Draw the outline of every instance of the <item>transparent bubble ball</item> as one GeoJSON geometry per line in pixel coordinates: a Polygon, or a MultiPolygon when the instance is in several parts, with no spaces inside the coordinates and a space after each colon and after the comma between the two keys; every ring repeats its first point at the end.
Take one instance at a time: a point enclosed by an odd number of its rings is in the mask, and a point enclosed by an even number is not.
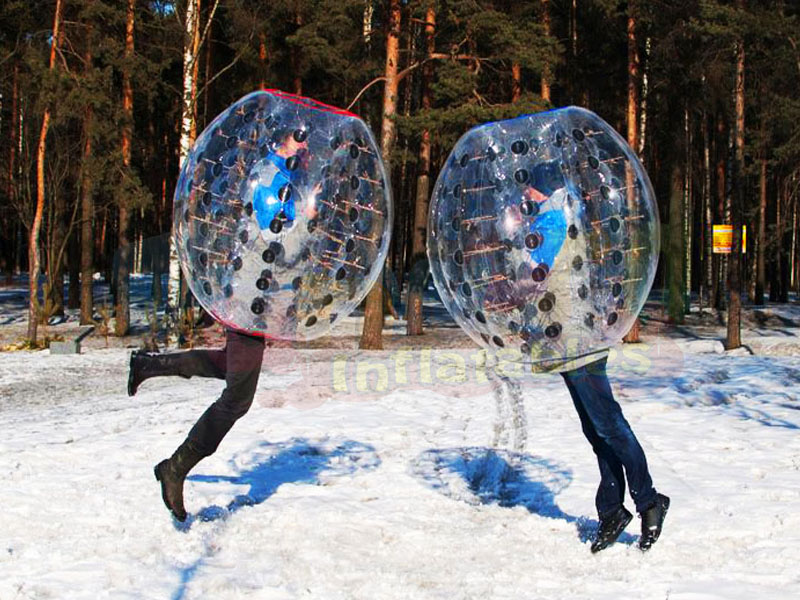
{"type": "Polygon", "coordinates": [[[174,233],[178,255],[189,287],[201,305],[220,322],[235,329],[276,339],[305,340],[320,337],[361,302],[381,272],[390,240],[392,208],[390,187],[377,144],[365,123],[353,114],[312,100],[271,89],[248,94],[225,110],[199,136],[183,165],[174,198],[174,233]]]}
{"type": "Polygon", "coordinates": [[[659,251],[659,218],[654,192],[644,168],[624,139],[596,114],[582,108],[572,107],[481,125],[469,131],[456,144],[436,182],[429,211],[428,256],[435,285],[448,310],[472,340],[512,360],[553,365],[615,345],[628,332],[646,300],[655,275],[659,251]]]}

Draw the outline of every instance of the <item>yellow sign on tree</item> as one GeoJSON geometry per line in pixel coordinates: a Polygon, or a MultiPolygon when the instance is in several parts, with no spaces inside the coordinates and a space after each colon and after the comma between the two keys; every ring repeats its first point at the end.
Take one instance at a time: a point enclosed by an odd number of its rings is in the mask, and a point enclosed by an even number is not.
{"type": "MultiPolygon", "coordinates": [[[[732,246],[732,235],[733,227],[730,225],[713,225],[713,253],[730,253],[732,246]]],[[[742,231],[742,253],[746,253],[746,226],[743,226],[742,231]]]]}

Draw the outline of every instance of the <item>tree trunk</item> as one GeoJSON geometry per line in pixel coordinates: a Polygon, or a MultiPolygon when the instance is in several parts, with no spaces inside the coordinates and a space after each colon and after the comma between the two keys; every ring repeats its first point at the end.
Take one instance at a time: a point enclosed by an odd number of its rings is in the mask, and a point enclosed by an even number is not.
{"type": "Polygon", "coordinates": [[[685,277],[684,302],[684,310],[688,314],[690,310],[692,279],[693,217],[693,190],[692,147],[693,143],[690,114],[687,106],[685,106],[684,113],[685,145],[685,162],[684,213],[684,260],[685,277]]]}
{"type": "MultiPolygon", "coordinates": [[[[41,261],[39,249],[39,241],[45,198],[45,180],[44,176],[46,152],[46,140],[51,118],[50,108],[48,104],[44,110],[39,140],[37,148],[37,198],[33,222],[30,230],[29,243],[29,298],[27,339],[31,345],[37,345],[38,320],[39,316],[38,283],[41,261]]],[[[51,72],[55,70],[57,53],[60,36],[62,5],[62,0],[56,0],[51,45],[49,68],[51,72]]]]}
{"type": "Polygon", "coordinates": [[[69,277],[68,298],[67,305],[70,310],[80,308],[80,249],[79,236],[77,232],[73,230],[70,234],[68,245],[68,263],[69,277]]]}
{"type": "MultiPolygon", "coordinates": [[[[540,94],[543,100],[549,103],[551,99],[551,65],[545,61],[541,76],[540,94]]],[[[549,4],[549,0],[540,0],[541,8],[541,20],[544,30],[544,36],[548,39],[551,35],[551,22],[549,4]]]]}
{"type": "Polygon", "coordinates": [[[683,238],[684,230],[683,222],[684,214],[683,204],[684,200],[684,176],[682,167],[685,160],[680,151],[676,151],[672,158],[673,162],[670,181],[668,244],[668,314],[672,323],[682,323],[684,319],[684,270],[683,266],[684,254],[684,242],[683,238]]]}
{"type": "MultiPolygon", "coordinates": [[[[130,200],[123,190],[122,195],[118,200],[119,213],[118,265],[116,286],[115,333],[118,337],[126,335],[130,326],[129,288],[130,274],[130,219],[131,215],[130,200]]],[[[121,144],[123,177],[129,177],[131,169],[131,152],[133,117],[133,94],[129,64],[133,57],[134,50],[135,0],[127,0],[125,55],[126,63],[122,76],[123,90],[123,120],[121,144]]]]}
{"type": "Polygon", "coordinates": [[[779,301],[786,304],[789,300],[792,259],[791,252],[791,233],[794,220],[794,213],[790,196],[788,190],[790,180],[787,178],[784,185],[780,189],[780,199],[782,202],[782,213],[784,216],[784,226],[780,231],[778,240],[780,245],[780,290],[779,301]]]}
{"type": "MultiPolygon", "coordinates": [[[[183,165],[194,141],[192,134],[195,128],[194,123],[194,105],[196,97],[196,81],[194,75],[194,64],[197,58],[193,53],[196,32],[199,27],[198,0],[187,0],[184,37],[183,80],[183,90],[179,169],[183,165]]],[[[181,314],[181,270],[173,235],[169,240],[169,261],[167,293],[167,307],[166,312],[168,344],[177,345],[178,341],[178,330],[181,314]]]]}
{"type": "MultiPolygon", "coordinates": [[[[419,154],[417,183],[412,242],[412,267],[410,275],[406,309],[407,335],[421,335],[423,331],[423,316],[422,312],[424,285],[427,269],[417,263],[427,265],[426,250],[426,240],[428,213],[430,197],[431,137],[431,131],[426,129],[422,133],[419,154]]],[[[425,25],[426,55],[429,59],[435,51],[435,25],[436,13],[434,4],[431,0],[428,5],[425,25]]],[[[430,87],[433,76],[433,61],[429,60],[423,68],[421,109],[426,111],[431,109],[430,87]]],[[[519,74],[519,65],[516,63],[517,75],[519,74]]]]}
{"type": "Polygon", "coordinates": [[[766,219],[767,197],[767,162],[766,157],[762,155],[760,162],[759,185],[759,214],[757,238],[757,262],[756,285],[754,303],[760,306],[764,304],[764,294],[766,281],[765,276],[766,248],[766,219]]]}
{"type": "MultiPolygon", "coordinates": [[[[387,172],[391,169],[390,157],[395,135],[395,123],[394,118],[397,109],[399,45],[401,13],[401,5],[400,0],[390,0],[389,7],[389,25],[386,42],[385,80],[382,118],[381,149],[387,172]]],[[[367,296],[363,329],[359,347],[363,349],[382,349],[383,307],[383,277],[378,277],[375,284],[367,296]]]]}
{"type": "MultiPolygon", "coordinates": [[[[744,95],[745,91],[745,50],[743,41],[739,40],[736,51],[735,114],[735,156],[733,170],[733,191],[731,211],[733,231],[731,252],[729,256],[728,278],[729,296],[726,345],[726,349],[731,350],[741,346],[741,259],[743,208],[743,188],[745,117],[744,95]]],[[[744,4],[743,0],[739,0],[738,4],[741,9],[744,4]]]]}
{"type": "MultiPolygon", "coordinates": [[[[703,154],[703,170],[704,174],[703,185],[703,203],[705,224],[703,228],[704,274],[704,292],[707,296],[711,293],[713,278],[713,233],[712,226],[713,222],[711,196],[711,168],[709,134],[708,125],[708,117],[704,110],[702,120],[703,154]]],[[[701,303],[703,300],[703,293],[701,293],[701,303]]],[[[709,297],[709,304],[712,299],[709,297]]]]}
{"type": "MultiPolygon", "coordinates": [[[[716,169],[716,221],[719,225],[728,223],[725,212],[726,192],[726,163],[727,147],[724,141],[726,139],[725,124],[721,112],[717,116],[715,143],[716,169]]],[[[714,264],[713,299],[714,308],[721,311],[725,306],[724,293],[726,277],[725,273],[723,255],[716,255],[714,264]]]]}
{"type": "MultiPolygon", "coordinates": [[[[639,57],[636,33],[636,5],[632,0],[628,5],[627,33],[628,49],[628,73],[626,118],[627,122],[627,142],[636,153],[638,146],[638,135],[639,121],[638,117],[639,99],[639,57]]],[[[629,167],[626,171],[626,192],[629,208],[633,208],[636,200],[635,195],[631,192],[634,188],[634,173],[629,167]]],[[[640,339],[640,322],[637,316],[630,330],[624,338],[626,343],[638,343],[640,339]]]]}

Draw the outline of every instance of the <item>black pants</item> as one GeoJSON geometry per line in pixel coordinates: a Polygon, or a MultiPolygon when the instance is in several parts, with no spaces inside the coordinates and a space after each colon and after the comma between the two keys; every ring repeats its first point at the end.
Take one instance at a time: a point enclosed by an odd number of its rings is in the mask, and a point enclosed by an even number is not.
{"type": "Polygon", "coordinates": [[[206,456],[213,454],[222,440],[237,420],[247,413],[252,403],[260,374],[265,344],[265,339],[247,335],[228,329],[226,333],[226,348],[219,350],[191,350],[168,355],[175,374],[186,378],[194,376],[222,379],[226,380],[226,386],[219,399],[209,406],[189,432],[188,439],[206,456]]]}

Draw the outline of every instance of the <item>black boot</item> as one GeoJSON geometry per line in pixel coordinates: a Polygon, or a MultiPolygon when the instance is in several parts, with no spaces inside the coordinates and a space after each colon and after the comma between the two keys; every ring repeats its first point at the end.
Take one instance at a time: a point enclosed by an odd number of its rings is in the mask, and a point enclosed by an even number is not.
{"type": "Polygon", "coordinates": [[[614,544],[634,516],[622,506],[617,511],[607,516],[600,519],[596,538],[591,546],[591,552],[596,553],[614,544]]]}
{"type": "Polygon", "coordinates": [[[643,551],[647,551],[658,539],[660,535],[666,514],[670,505],[670,499],[666,496],[661,494],[657,494],[656,501],[648,508],[641,513],[640,516],[642,523],[642,531],[639,543],[639,548],[643,551]]]}
{"type": "Polygon", "coordinates": [[[187,514],[184,507],[183,496],[183,487],[185,478],[189,472],[204,456],[188,438],[178,448],[170,458],[159,463],[154,469],[155,477],[161,484],[162,498],[166,506],[172,513],[177,520],[182,522],[186,520],[187,514]]]}
{"type": "Polygon", "coordinates": [[[189,378],[179,372],[177,361],[178,355],[174,354],[156,354],[150,353],[140,350],[136,350],[131,353],[129,368],[129,376],[127,390],[129,396],[135,395],[140,384],[147,379],[156,376],[164,376],[177,375],[185,378],[189,378]]]}

